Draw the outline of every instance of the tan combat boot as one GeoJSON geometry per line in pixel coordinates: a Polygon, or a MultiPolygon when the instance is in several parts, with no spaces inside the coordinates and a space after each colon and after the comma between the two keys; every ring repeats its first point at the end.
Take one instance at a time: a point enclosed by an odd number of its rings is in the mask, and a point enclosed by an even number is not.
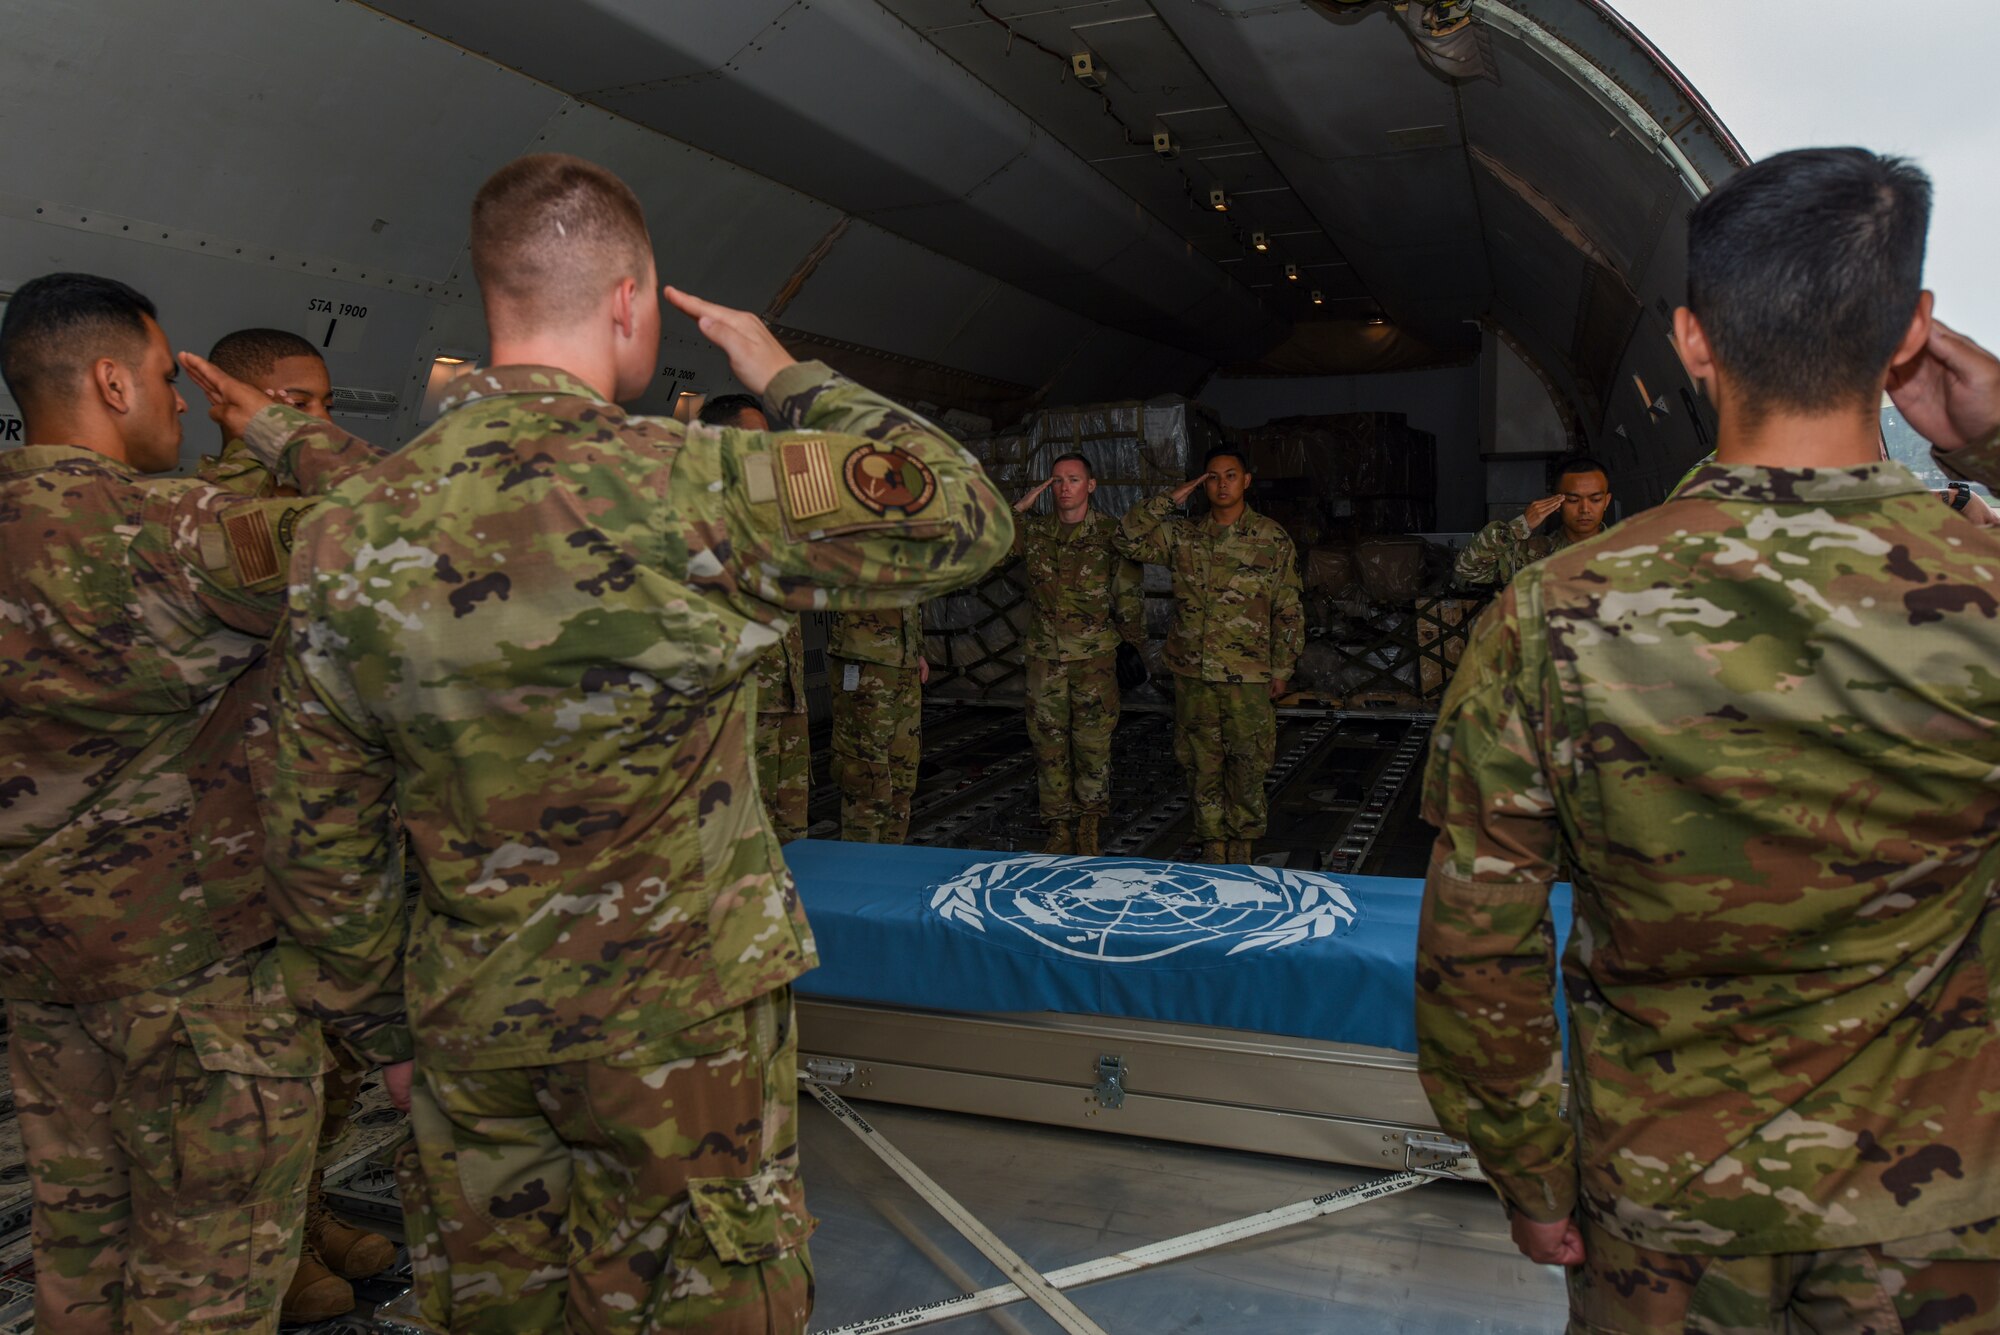
{"type": "Polygon", "coordinates": [[[1073,852],[1079,855],[1092,856],[1100,856],[1099,817],[1093,814],[1087,814],[1080,817],[1077,822],[1073,852]]]}
{"type": "Polygon", "coordinates": [[[334,1213],[325,1202],[321,1177],[315,1173],[310,1190],[305,1230],[306,1248],[315,1253],[334,1274],[348,1280],[365,1279],[386,1270],[395,1260],[397,1247],[389,1238],[351,1225],[334,1213]]]}
{"type": "Polygon", "coordinates": [[[282,1300],[280,1319],[284,1324],[299,1324],[326,1321],[354,1310],[356,1303],[354,1292],[347,1280],[331,1272],[314,1249],[309,1237],[303,1244],[297,1269],[282,1300]]]}
{"type": "Polygon", "coordinates": [[[1222,864],[1227,861],[1225,840],[1208,840],[1203,842],[1200,861],[1206,864],[1222,864]]]}
{"type": "Polygon", "coordinates": [[[1048,822],[1049,838],[1042,851],[1048,854],[1069,854],[1075,851],[1071,822],[1063,820],[1052,820],[1048,822]]]}

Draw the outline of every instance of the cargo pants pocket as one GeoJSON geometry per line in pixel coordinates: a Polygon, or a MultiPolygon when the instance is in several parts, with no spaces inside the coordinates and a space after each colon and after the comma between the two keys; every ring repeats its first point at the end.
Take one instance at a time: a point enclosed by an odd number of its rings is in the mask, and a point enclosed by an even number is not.
{"type": "Polygon", "coordinates": [[[698,1178],[688,1180],[688,1208],[671,1246],[667,1301],[664,1311],[667,1326],[741,1335],[793,1335],[804,1330],[812,1308],[814,1280],[807,1242],[813,1229],[795,1169],[788,1166],[754,1178],[698,1178]]]}
{"type": "Polygon", "coordinates": [[[182,1004],[156,1077],[145,1084],[144,1105],[132,1108],[133,1210],[129,1279],[133,1300],[128,1313],[133,1331],[220,1331],[264,1329],[270,1322],[298,1258],[304,1200],[321,1114],[319,1080],[328,1060],[318,1027],[283,1007],[182,1004]]]}

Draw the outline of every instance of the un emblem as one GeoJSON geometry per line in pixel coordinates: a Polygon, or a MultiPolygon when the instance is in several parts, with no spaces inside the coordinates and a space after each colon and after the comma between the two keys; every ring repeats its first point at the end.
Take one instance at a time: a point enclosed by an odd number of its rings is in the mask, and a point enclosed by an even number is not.
{"type": "Polygon", "coordinates": [[[932,894],[929,908],[947,921],[985,933],[991,919],[1063,954],[1107,964],[1132,964],[1161,959],[1199,946],[1228,955],[1276,950],[1336,935],[1353,926],[1359,911],[1344,886],[1321,874],[1258,866],[1219,868],[1137,859],[1073,857],[1038,853],[977,864],[939,886],[932,894]]]}

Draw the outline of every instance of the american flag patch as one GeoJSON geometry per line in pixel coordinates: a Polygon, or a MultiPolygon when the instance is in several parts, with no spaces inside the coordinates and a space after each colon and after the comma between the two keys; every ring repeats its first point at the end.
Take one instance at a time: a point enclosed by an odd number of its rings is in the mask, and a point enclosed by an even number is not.
{"type": "Polygon", "coordinates": [[[282,569],[272,531],[262,508],[225,517],[222,523],[238,578],[246,586],[255,585],[280,576],[282,569]]]}
{"type": "Polygon", "coordinates": [[[827,443],[823,440],[786,441],[781,449],[787,509],[792,519],[805,520],[832,512],[839,506],[827,443]]]}

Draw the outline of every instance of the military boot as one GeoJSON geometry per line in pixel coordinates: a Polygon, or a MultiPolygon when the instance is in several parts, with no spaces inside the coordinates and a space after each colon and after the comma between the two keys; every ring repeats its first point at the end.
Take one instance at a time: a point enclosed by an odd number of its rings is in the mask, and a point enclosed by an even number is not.
{"type": "Polygon", "coordinates": [[[1226,843],[1222,840],[1208,840],[1203,842],[1200,857],[1200,861],[1205,864],[1222,864],[1227,862],[1226,849],[1226,843]]]}
{"type": "Polygon", "coordinates": [[[1075,851],[1071,822],[1064,820],[1049,820],[1047,824],[1049,831],[1049,838],[1042,851],[1048,854],[1069,854],[1075,851]]]}
{"type": "Polygon", "coordinates": [[[1092,814],[1080,816],[1076,825],[1074,852],[1079,855],[1092,856],[1100,856],[1099,816],[1092,814]]]}
{"type": "Polygon", "coordinates": [[[1228,840],[1226,848],[1226,859],[1230,864],[1247,865],[1252,861],[1253,840],[1228,840]]]}
{"type": "Polygon", "coordinates": [[[347,1280],[333,1273],[320,1258],[308,1237],[302,1247],[298,1265],[281,1303],[280,1319],[285,1325],[326,1321],[354,1310],[356,1303],[354,1292],[347,1280]]]}
{"type": "Polygon", "coordinates": [[[316,1171],[311,1182],[305,1230],[306,1249],[317,1253],[328,1269],[346,1280],[365,1279],[386,1270],[396,1259],[396,1244],[387,1237],[352,1226],[333,1212],[325,1202],[321,1175],[316,1171]]]}

